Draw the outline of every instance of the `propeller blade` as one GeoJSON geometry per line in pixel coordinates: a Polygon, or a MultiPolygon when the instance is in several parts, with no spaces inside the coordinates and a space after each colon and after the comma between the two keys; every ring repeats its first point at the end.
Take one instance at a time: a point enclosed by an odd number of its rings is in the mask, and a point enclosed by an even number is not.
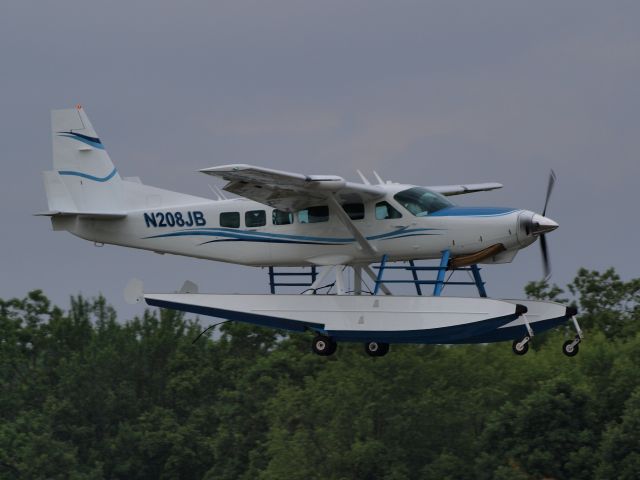
{"type": "Polygon", "coordinates": [[[542,215],[546,217],[546,212],[549,200],[556,180],[556,176],[554,171],[551,169],[548,184],[545,201],[543,210],[542,215]]]}
{"type": "Polygon", "coordinates": [[[549,279],[551,272],[549,257],[546,239],[546,235],[542,234],[539,238],[541,250],[543,265],[543,269],[545,277],[544,276],[545,280],[549,279]]]}

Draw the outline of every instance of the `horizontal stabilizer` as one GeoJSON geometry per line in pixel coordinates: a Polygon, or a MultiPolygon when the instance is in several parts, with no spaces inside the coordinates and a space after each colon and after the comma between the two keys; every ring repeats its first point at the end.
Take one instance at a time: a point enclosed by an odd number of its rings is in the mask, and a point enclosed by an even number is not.
{"type": "Polygon", "coordinates": [[[87,208],[86,210],[79,208],[64,180],[60,173],[56,171],[43,171],[43,177],[49,210],[34,214],[38,216],[60,217],[67,216],[78,216],[84,218],[105,219],[103,220],[119,219],[127,216],[127,212],[109,211],[102,211],[98,208],[87,208]]]}
{"type": "Polygon", "coordinates": [[[65,211],[45,211],[33,214],[36,216],[63,217],[77,216],[83,218],[89,218],[107,220],[113,220],[125,218],[127,215],[127,213],[112,212],[81,212],[73,211],[75,212],[65,211]]]}
{"type": "Polygon", "coordinates": [[[57,171],[43,171],[43,178],[48,205],[50,211],[77,211],[77,206],[70,192],[57,171]]]}

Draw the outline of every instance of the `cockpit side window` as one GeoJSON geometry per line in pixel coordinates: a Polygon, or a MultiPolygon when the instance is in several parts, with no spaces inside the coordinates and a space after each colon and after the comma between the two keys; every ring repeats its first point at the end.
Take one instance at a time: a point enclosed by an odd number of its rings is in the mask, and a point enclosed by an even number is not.
{"type": "Polygon", "coordinates": [[[351,220],[360,220],[365,218],[365,209],[364,204],[360,203],[348,203],[341,206],[347,214],[351,220]]]}
{"type": "Polygon", "coordinates": [[[414,187],[403,191],[394,195],[394,199],[411,213],[415,216],[425,216],[443,209],[455,205],[441,194],[429,190],[421,187],[414,187]]]}
{"type": "Polygon", "coordinates": [[[302,210],[298,211],[298,220],[300,224],[327,222],[329,219],[329,209],[326,205],[324,206],[315,206],[302,210]]]}
{"type": "Polygon", "coordinates": [[[387,219],[392,219],[401,218],[402,214],[387,202],[385,200],[380,202],[376,203],[375,209],[375,213],[376,219],[380,220],[387,219]]]}
{"type": "Polygon", "coordinates": [[[272,221],[274,225],[287,225],[293,223],[293,213],[288,212],[276,209],[274,209],[272,213],[272,221]]]}

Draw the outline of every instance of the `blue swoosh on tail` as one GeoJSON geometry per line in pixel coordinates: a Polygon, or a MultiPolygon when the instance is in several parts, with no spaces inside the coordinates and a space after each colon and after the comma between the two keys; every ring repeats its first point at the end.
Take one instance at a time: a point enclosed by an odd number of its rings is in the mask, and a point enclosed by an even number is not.
{"type": "Polygon", "coordinates": [[[105,148],[100,139],[96,137],[93,137],[71,131],[61,131],[63,132],[58,132],[58,136],[74,139],[93,147],[99,149],[104,149],[105,148]]]}
{"type": "Polygon", "coordinates": [[[71,176],[76,176],[98,182],[106,182],[115,176],[117,172],[117,170],[115,167],[109,174],[104,177],[99,177],[88,174],[82,172],[63,170],[65,171],[58,171],[58,175],[71,176]]]}

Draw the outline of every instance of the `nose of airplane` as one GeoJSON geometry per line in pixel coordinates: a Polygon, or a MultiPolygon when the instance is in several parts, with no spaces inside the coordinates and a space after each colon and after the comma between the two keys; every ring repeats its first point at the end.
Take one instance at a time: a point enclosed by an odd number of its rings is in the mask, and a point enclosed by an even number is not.
{"type": "Polygon", "coordinates": [[[542,215],[538,214],[534,214],[532,221],[532,235],[539,235],[547,233],[553,231],[559,227],[558,223],[551,219],[542,215]]]}

